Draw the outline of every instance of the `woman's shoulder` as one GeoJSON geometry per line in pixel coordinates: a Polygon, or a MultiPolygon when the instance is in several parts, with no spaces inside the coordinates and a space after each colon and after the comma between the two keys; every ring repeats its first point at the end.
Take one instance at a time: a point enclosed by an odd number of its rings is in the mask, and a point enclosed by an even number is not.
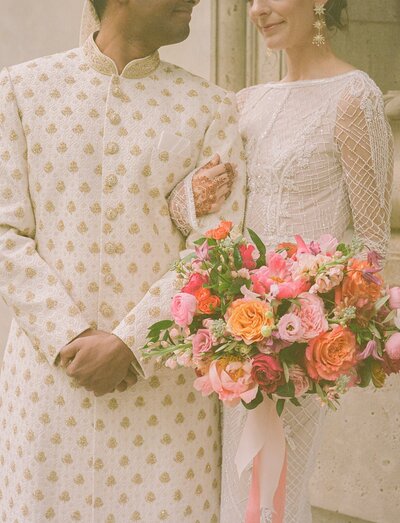
{"type": "Polygon", "coordinates": [[[340,100],[347,100],[352,102],[357,101],[361,102],[368,99],[383,100],[383,95],[381,90],[372,78],[364,71],[355,69],[349,74],[348,74],[341,90],[340,100]]]}
{"type": "Polygon", "coordinates": [[[248,102],[252,100],[260,94],[264,92],[265,88],[265,84],[260,84],[258,85],[251,86],[243,89],[236,93],[236,98],[239,112],[242,113],[248,103],[248,102]]]}

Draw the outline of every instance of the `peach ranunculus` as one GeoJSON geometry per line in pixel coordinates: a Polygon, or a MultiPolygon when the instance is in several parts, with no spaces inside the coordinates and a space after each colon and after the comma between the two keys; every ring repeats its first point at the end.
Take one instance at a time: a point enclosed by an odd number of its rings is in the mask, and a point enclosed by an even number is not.
{"type": "Polygon", "coordinates": [[[217,240],[221,240],[226,238],[229,234],[232,229],[233,225],[233,223],[229,221],[221,221],[218,227],[214,229],[208,230],[205,234],[206,238],[211,238],[217,240]]]}
{"type": "Polygon", "coordinates": [[[252,366],[250,361],[240,362],[242,361],[232,361],[227,358],[222,358],[211,363],[208,373],[205,375],[196,379],[193,385],[195,389],[202,392],[204,396],[208,395],[215,391],[218,395],[220,400],[231,406],[236,406],[242,399],[246,404],[255,399],[258,391],[258,385],[252,380],[251,373],[252,366]]]}
{"type": "Polygon", "coordinates": [[[206,288],[200,288],[196,293],[195,291],[195,296],[197,300],[197,307],[200,312],[204,314],[213,314],[219,306],[221,302],[218,296],[212,294],[210,290],[206,288]]]}
{"type": "Polygon", "coordinates": [[[343,281],[342,288],[342,299],[350,305],[354,305],[358,308],[362,308],[368,305],[372,305],[380,298],[383,281],[381,277],[377,274],[374,274],[374,277],[379,283],[372,281],[364,276],[365,273],[368,273],[368,269],[371,269],[371,266],[367,260],[352,259],[349,263],[349,269],[343,281]]]}
{"type": "Polygon", "coordinates": [[[262,340],[270,335],[274,324],[274,318],[271,306],[266,302],[258,300],[253,300],[239,299],[232,303],[227,312],[227,330],[235,337],[242,340],[248,345],[262,340]]]}
{"type": "Polygon", "coordinates": [[[306,363],[307,371],[310,377],[315,380],[322,379],[334,381],[342,375],[346,373],[357,364],[356,353],[357,346],[355,334],[347,327],[337,326],[331,331],[326,332],[311,340],[306,349],[306,363]]]}

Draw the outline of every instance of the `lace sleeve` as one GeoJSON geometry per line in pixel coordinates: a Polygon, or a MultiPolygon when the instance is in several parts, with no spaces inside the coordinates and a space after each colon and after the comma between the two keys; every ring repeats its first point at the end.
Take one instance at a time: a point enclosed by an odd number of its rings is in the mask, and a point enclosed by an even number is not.
{"type": "Polygon", "coordinates": [[[178,183],[171,193],[168,199],[170,215],[176,226],[185,237],[189,235],[192,230],[197,228],[197,221],[195,205],[192,187],[192,180],[194,172],[186,177],[182,182],[178,183]]]}
{"type": "Polygon", "coordinates": [[[385,256],[390,235],[391,194],[393,175],[393,140],[390,127],[385,117],[383,99],[382,94],[376,85],[366,76],[358,79],[346,88],[339,101],[336,123],[336,141],[341,157],[352,212],[355,235],[362,240],[368,248],[376,251],[385,256]]]}

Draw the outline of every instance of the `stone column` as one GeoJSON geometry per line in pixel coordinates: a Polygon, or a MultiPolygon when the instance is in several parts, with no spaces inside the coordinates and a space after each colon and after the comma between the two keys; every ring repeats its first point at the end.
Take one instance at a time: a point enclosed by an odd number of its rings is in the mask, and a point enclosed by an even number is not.
{"type": "Polygon", "coordinates": [[[212,7],[212,20],[213,24],[212,35],[213,42],[212,71],[212,80],[219,85],[231,91],[238,91],[246,85],[246,3],[242,0],[214,0],[212,7]]]}

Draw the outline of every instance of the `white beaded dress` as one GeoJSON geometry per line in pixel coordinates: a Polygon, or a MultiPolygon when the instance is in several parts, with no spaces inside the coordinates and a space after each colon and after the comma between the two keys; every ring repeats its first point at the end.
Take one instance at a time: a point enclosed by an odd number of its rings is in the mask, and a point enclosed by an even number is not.
{"type": "MultiPolygon", "coordinates": [[[[393,165],[391,132],[384,115],[382,94],[373,81],[363,72],[356,70],[341,75],[325,79],[261,85],[245,89],[238,95],[241,117],[241,133],[246,145],[248,173],[248,195],[245,225],[257,232],[264,241],[271,246],[280,242],[293,240],[293,235],[300,234],[306,240],[316,239],[324,233],[330,233],[341,239],[352,221],[356,235],[363,240],[367,246],[385,254],[390,232],[390,197],[393,165]]],[[[308,492],[308,485],[313,469],[323,414],[321,408],[313,398],[302,401],[301,409],[291,405],[285,409],[283,417],[288,449],[288,468],[285,523],[308,523],[312,521],[308,492]]],[[[243,522],[249,489],[251,471],[246,471],[239,482],[234,459],[246,413],[240,404],[236,409],[225,409],[223,432],[223,466],[221,523],[239,523],[243,522]]],[[[263,514],[262,523],[271,521],[271,514],[263,514]]]]}

